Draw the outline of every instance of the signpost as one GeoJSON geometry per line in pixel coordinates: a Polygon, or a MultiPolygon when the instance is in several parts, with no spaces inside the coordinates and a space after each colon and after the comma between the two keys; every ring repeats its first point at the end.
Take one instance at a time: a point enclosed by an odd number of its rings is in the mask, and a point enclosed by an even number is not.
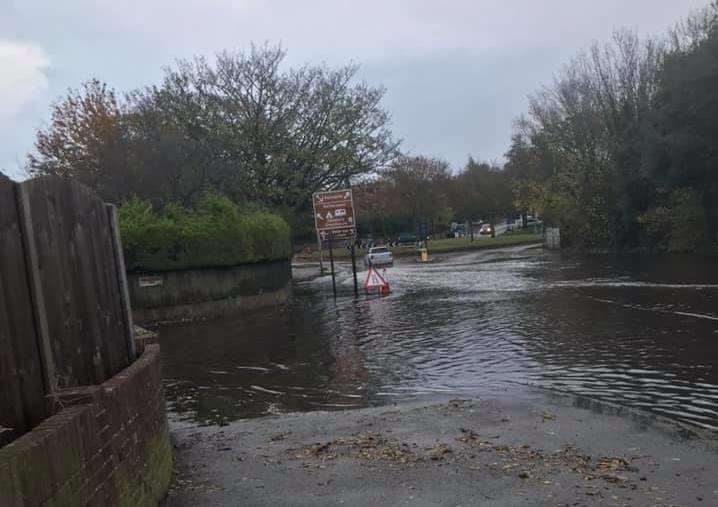
{"type": "Polygon", "coordinates": [[[354,209],[351,189],[333,191],[315,193],[313,198],[315,223],[318,234],[324,231],[340,231],[355,230],[354,209]]]}
{"type": "Polygon", "coordinates": [[[321,245],[326,241],[330,250],[330,257],[333,291],[336,297],[336,287],[332,248],[334,240],[349,240],[351,245],[351,252],[355,294],[358,293],[354,245],[354,239],[356,235],[356,226],[352,192],[351,188],[333,191],[321,192],[313,194],[313,203],[315,226],[321,245]]]}

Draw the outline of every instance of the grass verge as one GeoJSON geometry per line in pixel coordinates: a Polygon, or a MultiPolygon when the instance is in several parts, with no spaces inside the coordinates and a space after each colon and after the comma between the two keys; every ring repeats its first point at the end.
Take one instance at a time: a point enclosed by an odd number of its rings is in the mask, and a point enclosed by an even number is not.
{"type": "MultiPolygon", "coordinates": [[[[485,249],[540,242],[543,237],[539,234],[508,234],[490,238],[476,238],[473,242],[466,238],[442,239],[429,241],[428,246],[429,255],[440,253],[458,252],[485,249]]],[[[417,254],[417,249],[413,246],[391,247],[392,254],[396,257],[412,256],[417,254]]],[[[308,261],[319,261],[319,255],[316,250],[309,253],[300,253],[295,255],[295,260],[308,261]]],[[[333,248],[334,258],[344,260],[350,258],[350,254],[347,248],[333,248]]],[[[366,251],[356,250],[357,259],[361,259],[366,251]]],[[[329,259],[329,254],[325,251],[324,256],[325,260],[329,259]]]]}

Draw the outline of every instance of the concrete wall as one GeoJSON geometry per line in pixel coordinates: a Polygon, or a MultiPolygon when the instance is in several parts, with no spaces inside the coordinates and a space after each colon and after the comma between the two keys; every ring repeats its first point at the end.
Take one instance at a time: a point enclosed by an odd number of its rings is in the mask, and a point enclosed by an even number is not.
{"type": "Polygon", "coordinates": [[[285,302],[290,292],[291,272],[291,264],[289,260],[272,262],[243,265],[224,268],[210,268],[198,270],[187,270],[145,274],[129,274],[128,279],[134,318],[137,322],[172,321],[223,315],[239,310],[249,309],[285,302]]]}
{"type": "Polygon", "coordinates": [[[168,491],[172,470],[172,456],[160,379],[159,346],[149,345],[137,361],[101,385],[60,390],[58,396],[49,400],[59,411],[29,432],[0,450],[0,503],[3,507],[56,506],[156,506],[168,491]]]}

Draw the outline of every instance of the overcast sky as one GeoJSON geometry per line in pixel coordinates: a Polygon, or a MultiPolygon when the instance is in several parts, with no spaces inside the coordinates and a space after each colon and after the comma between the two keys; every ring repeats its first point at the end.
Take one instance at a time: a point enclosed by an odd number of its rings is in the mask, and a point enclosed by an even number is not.
{"type": "Polygon", "coordinates": [[[615,27],[635,28],[643,35],[662,33],[678,19],[707,4],[708,0],[369,0],[354,1],[323,0],[0,0],[0,169],[18,178],[26,154],[32,147],[35,129],[47,123],[50,103],[70,88],[94,76],[123,91],[157,82],[165,65],[196,54],[211,55],[221,50],[246,48],[250,43],[279,42],[289,51],[288,64],[319,63],[338,65],[352,61],[361,64],[361,77],[369,83],[387,87],[385,106],[392,114],[394,131],[406,151],[445,158],[456,168],[465,162],[469,154],[482,159],[501,159],[510,138],[513,119],[526,110],[527,95],[549,80],[572,55],[595,40],[606,40],[615,27]]]}

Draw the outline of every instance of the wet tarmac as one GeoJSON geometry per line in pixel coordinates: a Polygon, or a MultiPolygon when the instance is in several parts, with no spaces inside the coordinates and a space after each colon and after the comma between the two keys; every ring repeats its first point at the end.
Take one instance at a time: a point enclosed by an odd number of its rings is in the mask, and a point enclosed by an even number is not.
{"type": "Polygon", "coordinates": [[[173,431],[176,476],[167,501],[170,506],[299,505],[480,505],[495,506],[518,505],[576,506],[601,505],[660,506],[717,505],[718,495],[715,480],[718,464],[714,440],[689,438],[690,432],[677,432],[675,428],[601,403],[576,404],[576,397],[551,395],[536,389],[517,395],[481,399],[437,397],[402,404],[356,410],[291,414],[235,422],[223,427],[187,427],[173,431]]]}

